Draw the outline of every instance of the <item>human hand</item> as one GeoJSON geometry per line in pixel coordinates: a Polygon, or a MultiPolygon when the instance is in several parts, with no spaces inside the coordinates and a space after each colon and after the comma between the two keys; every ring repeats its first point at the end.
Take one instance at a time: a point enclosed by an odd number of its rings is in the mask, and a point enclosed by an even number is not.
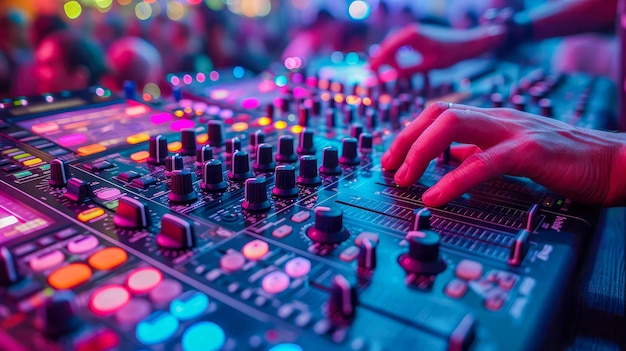
{"type": "Polygon", "coordinates": [[[475,145],[468,153],[468,147],[453,150],[452,155],[461,162],[458,167],[442,177],[440,181],[423,194],[422,199],[425,205],[434,207],[441,206],[487,180],[505,174],[528,177],[551,190],[581,202],[608,206],[624,204],[626,197],[626,135],[575,127],[559,121],[510,109],[486,109],[440,102],[431,105],[401,132],[381,160],[383,168],[387,170],[397,170],[393,178],[399,186],[409,186],[419,179],[432,159],[436,158],[453,142],[475,145]]]}

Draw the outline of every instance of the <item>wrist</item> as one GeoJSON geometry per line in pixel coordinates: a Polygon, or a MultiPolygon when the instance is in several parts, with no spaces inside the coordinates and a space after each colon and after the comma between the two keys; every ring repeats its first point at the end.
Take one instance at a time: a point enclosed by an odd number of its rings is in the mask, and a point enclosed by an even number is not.
{"type": "Polygon", "coordinates": [[[486,11],[479,21],[484,24],[500,25],[504,33],[504,37],[499,47],[495,48],[498,52],[503,53],[523,43],[534,39],[533,25],[532,21],[526,12],[515,12],[515,10],[507,7],[508,8],[499,9],[493,8],[486,11]]]}

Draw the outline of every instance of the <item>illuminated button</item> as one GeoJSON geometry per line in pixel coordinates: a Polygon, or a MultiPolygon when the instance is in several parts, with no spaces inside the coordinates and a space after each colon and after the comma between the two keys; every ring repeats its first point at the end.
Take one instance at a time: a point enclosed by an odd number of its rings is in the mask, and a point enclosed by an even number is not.
{"type": "Polygon", "coordinates": [[[149,152],[144,150],[145,151],[142,151],[136,152],[130,155],[130,159],[136,162],[142,162],[146,160],[150,155],[149,156],[149,152]]]}
{"type": "Polygon", "coordinates": [[[91,334],[90,334],[84,338],[81,337],[77,343],[75,349],[77,351],[91,351],[114,350],[118,348],[120,336],[115,332],[110,329],[103,329],[91,334]]]}
{"type": "Polygon", "coordinates": [[[31,154],[27,153],[23,153],[19,154],[15,156],[13,156],[14,161],[15,160],[18,160],[32,156],[31,154]]]}
{"type": "Polygon", "coordinates": [[[15,179],[21,179],[32,175],[32,172],[28,171],[20,171],[15,173],[11,176],[15,179]]]}
{"type": "Polygon", "coordinates": [[[91,269],[86,265],[82,263],[73,263],[55,270],[48,278],[48,282],[54,289],[60,290],[71,289],[87,281],[91,277],[92,273],[91,269]]]}
{"type": "Polygon", "coordinates": [[[128,258],[127,253],[123,249],[115,247],[110,247],[97,252],[90,257],[88,261],[89,265],[98,270],[109,270],[118,266],[125,262],[128,258]]]}
{"type": "Polygon", "coordinates": [[[98,315],[108,315],[118,310],[124,306],[129,302],[131,297],[129,292],[121,285],[108,285],[98,289],[92,294],[89,305],[92,312],[98,315]]]}
{"type": "Polygon", "coordinates": [[[154,288],[162,281],[163,277],[161,273],[158,269],[152,268],[140,268],[130,273],[130,275],[128,276],[126,284],[131,291],[135,294],[143,294],[148,292],[154,288]]]}
{"type": "Polygon", "coordinates": [[[187,291],[170,303],[170,313],[181,321],[189,320],[197,317],[204,313],[209,304],[209,299],[207,295],[198,291],[187,291]]]}
{"type": "Polygon", "coordinates": [[[42,159],[38,158],[33,158],[35,159],[30,159],[22,162],[23,165],[28,167],[31,166],[38,164],[43,162],[42,159]]]}
{"type": "Polygon", "coordinates": [[[182,143],[180,142],[173,142],[168,144],[168,151],[171,152],[176,152],[182,149],[182,143]]]}
{"type": "Polygon", "coordinates": [[[274,123],[274,127],[277,129],[283,129],[287,127],[287,122],[283,121],[278,121],[274,123]]]}
{"type": "Polygon", "coordinates": [[[207,133],[203,133],[196,136],[196,140],[198,144],[206,144],[208,141],[208,135],[207,133]]]}
{"type": "Polygon", "coordinates": [[[134,325],[145,318],[149,315],[151,311],[151,307],[150,303],[146,300],[138,298],[132,298],[127,304],[122,307],[115,313],[115,317],[116,321],[124,326],[134,325]]]}
{"type": "Polygon", "coordinates": [[[285,343],[281,344],[278,344],[270,348],[269,351],[303,351],[303,350],[299,345],[290,343],[285,343]]]}
{"type": "Polygon", "coordinates": [[[293,232],[293,227],[289,225],[285,224],[277,228],[272,231],[272,236],[276,237],[277,238],[283,238],[287,236],[293,232]]]}
{"type": "Polygon", "coordinates": [[[192,325],[187,328],[183,334],[182,339],[182,347],[183,351],[210,351],[221,350],[225,343],[226,339],[225,333],[221,327],[214,323],[204,321],[192,325]]]}
{"type": "Polygon", "coordinates": [[[310,272],[311,268],[311,262],[307,259],[301,257],[297,257],[288,261],[285,266],[285,271],[289,276],[293,278],[297,278],[305,276],[310,272]]]}
{"type": "Polygon", "coordinates": [[[296,223],[301,223],[305,221],[311,217],[309,211],[303,210],[305,211],[300,211],[295,214],[291,217],[291,221],[295,222],[296,223]]]}
{"type": "Polygon", "coordinates": [[[78,214],[77,218],[82,222],[87,222],[94,219],[104,215],[105,213],[103,209],[98,207],[99,208],[94,208],[88,209],[78,214]]]}
{"type": "Polygon", "coordinates": [[[227,253],[220,258],[220,267],[224,270],[228,272],[234,272],[240,269],[245,263],[245,259],[243,255],[238,252],[235,251],[227,253]]]}
{"type": "Polygon", "coordinates": [[[115,198],[121,195],[121,191],[119,189],[113,188],[107,188],[102,190],[97,193],[97,198],[103,201],[107,201],[115,198]]]}
{"type": "Polygon", "coordinates": [[[248,259],[253,260],[258,260],[264,257],[269,251],[269,246],[266,242],[259,240],[254,240],[245,244],[242,250],[243,255],[248,259]]]}
{"type": "Polygon", "coordinates": [[[248,129],[248,124],[245,122],[235,122],[231,127],[234,132],[242,132],[248,129]]]}
{"type": "Polygon", "coordinates": [[[272,294],[277,294],[287,289],[290,283],[290,279],[288,275],[281,271],[275,271],[268,274],[263,278],[262,283],[262,287],[265,292],[272,294]]]}
{"type": "Polygon", "coordinates": [[[10,148],[12,149],[5,150],[1,152],[3,155],[7,155],[20,151],[19,149],[15,148],[10,148]]]}
{"type": "Polygon", "coordinates": [[[150,139],[150,135],[146,133],[139,133],[127,137],[126,140],[127,143],[132,145],[147,141],[150,139]]]}
{"type": "Polygon", "coordinates": [[[78,152],[80,156],[86,156],[102,152],[108,149],[104,146],[99,144],[91,144],[89,145],[83,146],[78,148],[77,151],[78,152]]]}
{"type": "Polygon", "coordinates": [[[182,284],[177,281],[169,279],[165,279],[160,282],[155,288],[150,291],[149,296],[150,300],[159,308],[161,308],[170,303],[173,299],[181,294],[183,290],[182,284]]]}
{"type": "Polygon", "coordinates": [[[97,238],[92,235],[84,236],[74,240],[69,243],[67,247],[68,251],[73,254],[78,254],[90,251],[91,250],[98,246],[99,242],[97,238]]]}
{"type": "Polygon", "coordinates": [[[465,281],[458,279],[454,279],[447,284],[444,291],[446,295],[447,295],[453,298],[460,298],[464,295],[467,290],[467,284],[465,281]]]}
{"type": "Polygon", "coordinates": [[[455,271],[456,276],[461,279],[468,280],[474,280],[480,278],[482,274],[483,267],[481,263],[472,260],[464,259],[457,264],[455,271]]]}
{"type": "Polygon", "coordinates": [[[63,253],[59,249],[51,252],[44,255],[33,258],[29,263],[30,268],[34,271],[42,271],[48,269],[57,265],[63,262],[65,257],[63,253]]]}
{"type": "Polygon", "coordinates": [[[179,326],[179,322],[175,317],[168,313],[162,311],[158,311],[153,313],[136,325],[136,336],[139,341],[144,344],[149,345],[157,344],[165,341],[172,337],[177,331],[179,326]]]}
{"type": "Polygon", "coordinates": [[[257,121],[260,126],[266,126],[270,124],[271,124],[272,120],[268,117],[260,117],[257,121]]]}

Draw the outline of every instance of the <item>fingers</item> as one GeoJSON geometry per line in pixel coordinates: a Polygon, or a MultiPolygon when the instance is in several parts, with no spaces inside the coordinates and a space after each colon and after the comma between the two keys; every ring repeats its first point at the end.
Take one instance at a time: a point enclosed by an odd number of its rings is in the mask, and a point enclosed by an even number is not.
{"type": "Polygon", "coordinates": [[[464,161],[470,156],[474,154],[478,153],[482,151],[480,148],[475,145],[461,144],[457,145],[452,145],[450,151],[451,159],[459,163],[464,161]]]}
{"type": "Polygon", "coordinates": [[[383,41],[377,54],[370,59],[370,66],[372,70],[377,71],[381,65],[386,64],[391,65],[396,70],[400,71],[396,61],[396,53],[402,46],[411,45],[417,35],[417,32],[414,25],[410,25],[400,30],[383,41]]]}

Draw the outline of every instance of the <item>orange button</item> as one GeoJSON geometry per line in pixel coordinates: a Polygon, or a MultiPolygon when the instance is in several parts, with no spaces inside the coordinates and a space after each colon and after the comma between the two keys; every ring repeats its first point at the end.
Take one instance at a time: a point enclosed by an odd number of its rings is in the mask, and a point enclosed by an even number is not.
{"type": "Polygon", "coordinates": [[[150,156],[148,151],[138,151],[140,152],[136,152],[130,155],[131,160],[135,161],[136,162],[140,162],[144,161],[150,156]]]}
{"type": "Polygon", "coordinates": [[[78,148],[77,150],[80,156],[86,156],[102,152],[106,150],[106,147],[102,145],[98,144],[91,144],[89,145],[83,146],[78,148]]]}
{"type": "Polygon", "coordinates": [[[32,166],[43,162],[42,159],[38,158],[34,158],[34,159],[27,160],[23,162],[23,165],[29,167],[27,166],[32,166]]]}
{"type": "Polygon", "coordinates": [[[109,247],[93,254],[88,260],[89,265],[98,270],[109,270],[116,267],[120,265],[126,261],[128,257],[126,252],[122,249],[115,247],[109,247]]]}
{"type": "Polygon", "coordinates": [[[238,132],[242,132],[248,129],[248,124],[245,122],[236,122],[231,127],[233,131],[238,132]]]}
{"type": "Polygon", "coordinates": [[[73,263],[58,269],[48,276],[48,282],[52,287],[58,290],[71,289],[87,281],[91,277],[92,273],[91,269],[86,265],[82,263],[73,263]]]}
{"type": "Polygon", "coordinates": [[[181,142],[173,142],[168,144],[168,151],[171,152],[176,152],[180,150],[181,150],[182,146],[181,142]]]}
{"type": "Polygon", "coordinates": [[[104,215],[105,213],[103,209],[99,208],[95,207],[97,208],[93,208],[85,210],[78,214],[77,218],[82,222],[86,222],[104,215]]]}
{"type": "Polygon", "coordinates": [[[127,143],[132,145],[147,141],[150,139],[150,135],[146,133],[139,133],[127,137],[126,140],[127,143]]]}
{"type": "Polygon", "coordinates": [[[198,144],[204,144],[208,142],[208,134],[206,133],[202,133],[198,135],[197,134],[196,140],[198,144]]]}

